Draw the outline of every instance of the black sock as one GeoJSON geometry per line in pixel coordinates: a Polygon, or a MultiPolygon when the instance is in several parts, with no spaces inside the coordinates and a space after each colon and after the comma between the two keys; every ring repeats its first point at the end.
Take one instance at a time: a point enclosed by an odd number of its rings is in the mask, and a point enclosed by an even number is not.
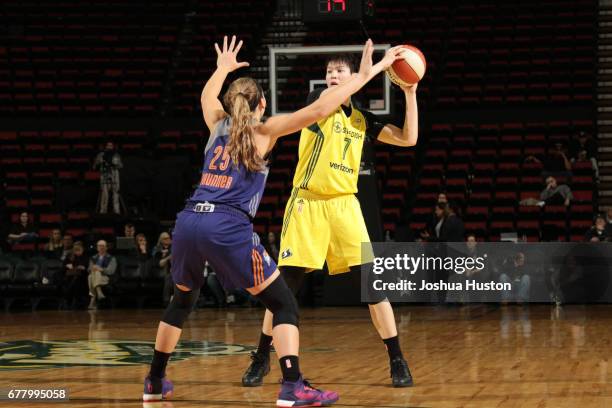
{"type": "Polygon", "coordinates": [[[294,382],[298,380],[300,376],[299,361],[298,356],[286,356],[279,359],[280,364],[283,376],[283,379],[287,381],[294,382]]]}
{"type": "Polygon", "coordinates": [[[149,376],[157,378],[162,378],[165,376],[165,372],[168,361],[170,357],[171,353],[165,353],[154,349],[154,354],[150,369],[149,376]]]}
{"type": "Polygon", "coordinates": [[[398,357],[403,358],[403,357],[399,343],[399,339],[397,335],[393,337],[387,339],[383,339],[384,344],[385,343],[390,360],[395,359],[393,358],[398,357]]]}
{"type": "Polygon", "coordinates": [[[262,332],[260,336],[259,344],[257,349],[257,353],[266,357],[269,357],[270,350],[273,337],[269,336],[262,332]]]}

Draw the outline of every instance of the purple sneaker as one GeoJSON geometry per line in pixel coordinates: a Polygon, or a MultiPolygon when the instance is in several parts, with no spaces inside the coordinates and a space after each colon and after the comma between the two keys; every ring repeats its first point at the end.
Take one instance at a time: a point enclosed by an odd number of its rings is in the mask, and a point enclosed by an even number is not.
{"type": "Polygon", "coordinates": [[[276,401],[277,407],[299,407],[322,406],[327,406],[332,404],[339,399],[338,393],[331,391],[325,391],[314,388],[305,380],[301,377],[295,382],[283,381],[277,402],[276,401]]]}
{"type": "Polygon", "coordinates": [[[162,379],[153,379],[149,376],[147,376],[144,382],[144,386],[143,401],[151,402],[152,401],[160,401],[168,399],[172,396],[174,387],[171,381],[165,377],[162,379]]]}

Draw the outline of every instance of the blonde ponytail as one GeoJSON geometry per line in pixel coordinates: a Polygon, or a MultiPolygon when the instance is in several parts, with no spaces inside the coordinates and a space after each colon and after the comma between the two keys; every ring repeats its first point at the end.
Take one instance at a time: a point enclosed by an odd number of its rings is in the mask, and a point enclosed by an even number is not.
{"type": "Polygon", "coordinates": [[[256,147],[254,136],[254,118],[253,113],[257,107],[262,96],[261,90],[257,83],[251,78],[239,78],[231,84],[228,90],[224,96],[224,102],[230,112],[231,120],[230,132],[228,146],[228,151],[233,164],[235,165],[242,164],[251,172],[261,171],[265,167],[266,163],[264,159],[260,157],[256,147]]]}

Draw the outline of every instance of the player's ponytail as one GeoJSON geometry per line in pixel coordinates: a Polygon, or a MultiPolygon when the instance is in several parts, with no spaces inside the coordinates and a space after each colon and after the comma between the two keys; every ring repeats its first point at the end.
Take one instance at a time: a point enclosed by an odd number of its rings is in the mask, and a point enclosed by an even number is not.
{"type": "Polygon", "coordinates": [[[250,171],[259,171],[263,169],[266,163],[258,154],[255,144],[253,127],[255,123],[253,114],[263,96],[263,92],[255,80],[246,77],[235,80],[230,86],[224,97],[224,102],[230,113],[231,119],[231,123],[228,147],[228,151],[233,164],[235,165],[242,164],[250,171]]]}

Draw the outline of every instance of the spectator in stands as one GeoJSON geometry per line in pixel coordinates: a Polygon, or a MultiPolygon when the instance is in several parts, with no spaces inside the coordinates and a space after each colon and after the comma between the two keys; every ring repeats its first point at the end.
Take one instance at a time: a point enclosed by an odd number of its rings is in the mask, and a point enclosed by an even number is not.
{"type": "Polygon", "coordinates": [[[439,236],[439,240],[442,242],[463,242],[465,233],[464,224],[459,215],[460,210],[457,204],[452,202],[447,205],[445,216],[440,229],[439,236]]]}
{"type": "Polygon", "coordinates": [[[445,192],[441,192],[440,194],[439,192],[437,199],[437,203],[448,203],[448,199],[446,194],[445,192]]]}
{"type": "Polygon", "coordinates": [[[49,237],[49,240],[44,249],[46,257],[52,259],[61,259],[64,249],[63,245],[63,241],[60,229],[53,229],[49,237]]]}
{"type": "Polygon", "coordinates": [[[270,231],[267,235],[267,243],[264,247],[272,259],[276,262],[278,261],[279,250],[278,245],[276,241],[276,236],[274,232],[270,231]]]}
{"type": "MultiPolygon", "coordinates": [[[[68,256],[70,256],[73,250],[73,238],[71,234],[64,234],[62,241],[63,248],[62,253],[60,257],[60,260],[64,261],[68,256]]],[[[82,241],[80,245],[83,245],[82,241]]]]}
{"type": "Polygon", "coordinates": [[[162,232],[159,236],[157,244],[153,250],[153,257],[155,261],[155,265],[164,271],[164,277],[163,299],[164,305],[167,305],[170,301],[173,291],[174,285],[170,271],[172,255],[172,243],[170,234],[166,232],[162,232]]]}
{"type": "Polygon", "coordinates": [[[590,242],[601,242],[606,241],[611,237],[608,234],[607,224],[605,216],[602,214],[597,214],[594,220],[594,225],[586,232],[585,237],[585,241],[590,242]]]}
{"type": "Polygon", "coordinates": [[[532,197],[521,200],[519,205],[531,205],[535,206],[554,205],[562,205],[569,206],[573,199],[573,195],[570,188],[565,184],[558,185],[555,177],[549,176],[545,179],[546,186],[540,194],[539,199],[532,197]]]}
{"type": "Polygon", "coordinates": [[[609,207],[606,213],[606,231],[608,236],[612,236],[612,206],[610,209],[609,207]]]}
{"type": "Polygon", "coordinates": [[[135,227],[133,223],[126,223],[124,226],[123,238],[124,237],[131,238],[135,238],[135,227]]]}
{"type": "Polygon", "coordinates": [[[30,215],[25,211],[20,214],[18,223],[14,224],[8,236],[8,241],[10,244],[19,243],[26,243],[35,242],[38,236],[38,235],[31,219],[30,215]]]}
{"type": "Polygon", "coordinates": [[[595,158],[597,153],[598,148],[597,143],[587,132],[581,131],[570,140],[569,151],[571,158],[575,159],[581,151],[585,152],[588,158],[595,158]]]}
{"type": "Polygon", "coordinates": [[[546,188],[541,192],[540,196],[540,200],[549,205],[562,204],[569,207],[571,201],[573,197],[571,190],[568,185],[564,184],[558,185],[555,177],[551,176],[546,178],[546,188]]]}
{"type": "Polygon", "coordinates": [[[440,241],[441,233],[442,226],[446,217],[448,213],[448,207],[447,203],[437,203],[434,209],[434,217],[433,221],[429,224],[427,228],[421,232],[421,237],[423,240],[434,241],[440,241]]]}
{"type": "Polygon", "coordinates": [[[509,301],[528,302],[529,298],[531,280],[529,272],[526,265],[524,253],[518,252],[516,255],[506,261],[502,266],[503,271],[500,276],[499,283],[511,283],[513,290],[508,292],[508,291],[502,293],[502,300],[506,302],[509,301]]]}
{"type": "Polygon", "coordinates": [[[112,203],[114,214],[120,214],[120,170],[123,166],[120,155],[115,151],[114,142],[107,142],[104,150],[98,154],[92,168],[100,170],[100,190],[99,205],[98,212],[107,214],[109,197],[112,193],[112,203]]]}
{"type": "Polygon", "coordinates": [[[588,134],[585,132],[581,131],[570,140],[569,149],[569,155],[572,163],[583,161],[590,161],[595,174],[595,177],[598,178],[598,163],[596,159],[598,148],[597,142],[588,134]]]}
{"type": "MultiPolygon", "coordinates": [[[[488,280],[489,272],[485,269],[479,269],[475,267],[474,268],[466,269],[464,273],[460,274],[456,273],[452,274],[449,278],[449,282],[461,282],[464,289],[467,280],[477,280],[480,282],[484,282],[488,280]]],[[[471,300],[483,300],[483,294],[476,291],[469,291],[467,289],[459,291],[449,291],[447,294],[447,302],[467,302],[471,300]]],[[[474,259],[481,256],[478,249],[477,239],[475,233],[469,233],[466,238],[465,244],[466,246],[466,251],[461,255],[474,259]]]]}
{"type": "Polygon", "coordinates": [[[63,291],[67,304],[71,305],[71,307],[76,307],[83,296],[87,288],[87,270],[89,261],[84,252],[84,247],[82,241],[76,241],[72,247],[73,249],[69,255],[63,260],[63,272],[64,276],[63,291]]]}
{"type": "Polygon", "coordinates": [[[559,176],[571,177],[571,163],[567,157],[562,143],[556,143],[550,147],[546,155],[538,157],[532,155],[527,157],[525,160],[526,163],[540,163],[543,168],[541,175],[544,177],[550,176],[561,177],[559,176]]]}
{"type": "Polygon", "coordinates": [[[437,203],[434,209],[434,213],[431,221],[426,225],[424,229],[420,231],[420,239],[424,241],[437,241],[439,237],[439,232],[443,222],[446,215],[447,203],[437,203]]]}
{"type": "Polygon", "coordinates": [[[108,285],[110,276],[114,275],[117,268],[117,262],[114,256],[110,255],[107,251],[108,247],[106,241],[101,240],[96,243],[97,253],[90,259],[88,268],[89,272],[88,280],[89,294],[91,298],[89,309],[96,309],[98,301],[105,298],[102,287],[108,285]]]}
{"type": "Polygon", "coordinates": [[[144,256],[148,256],[147,240],[145,234],[141,233],[140,233],[135,236],[136,247],[137,251],[137,256],[141,257],[144,256]]]}
{"type": "Polygon", "coordinates": [[[138,261],[139,269],[140,276],[145,276],[148,262],[151,258],[148,248],[147,238],[144,233],[140,233],[135,236],[136,244],[136,257],[138,261]]]}

